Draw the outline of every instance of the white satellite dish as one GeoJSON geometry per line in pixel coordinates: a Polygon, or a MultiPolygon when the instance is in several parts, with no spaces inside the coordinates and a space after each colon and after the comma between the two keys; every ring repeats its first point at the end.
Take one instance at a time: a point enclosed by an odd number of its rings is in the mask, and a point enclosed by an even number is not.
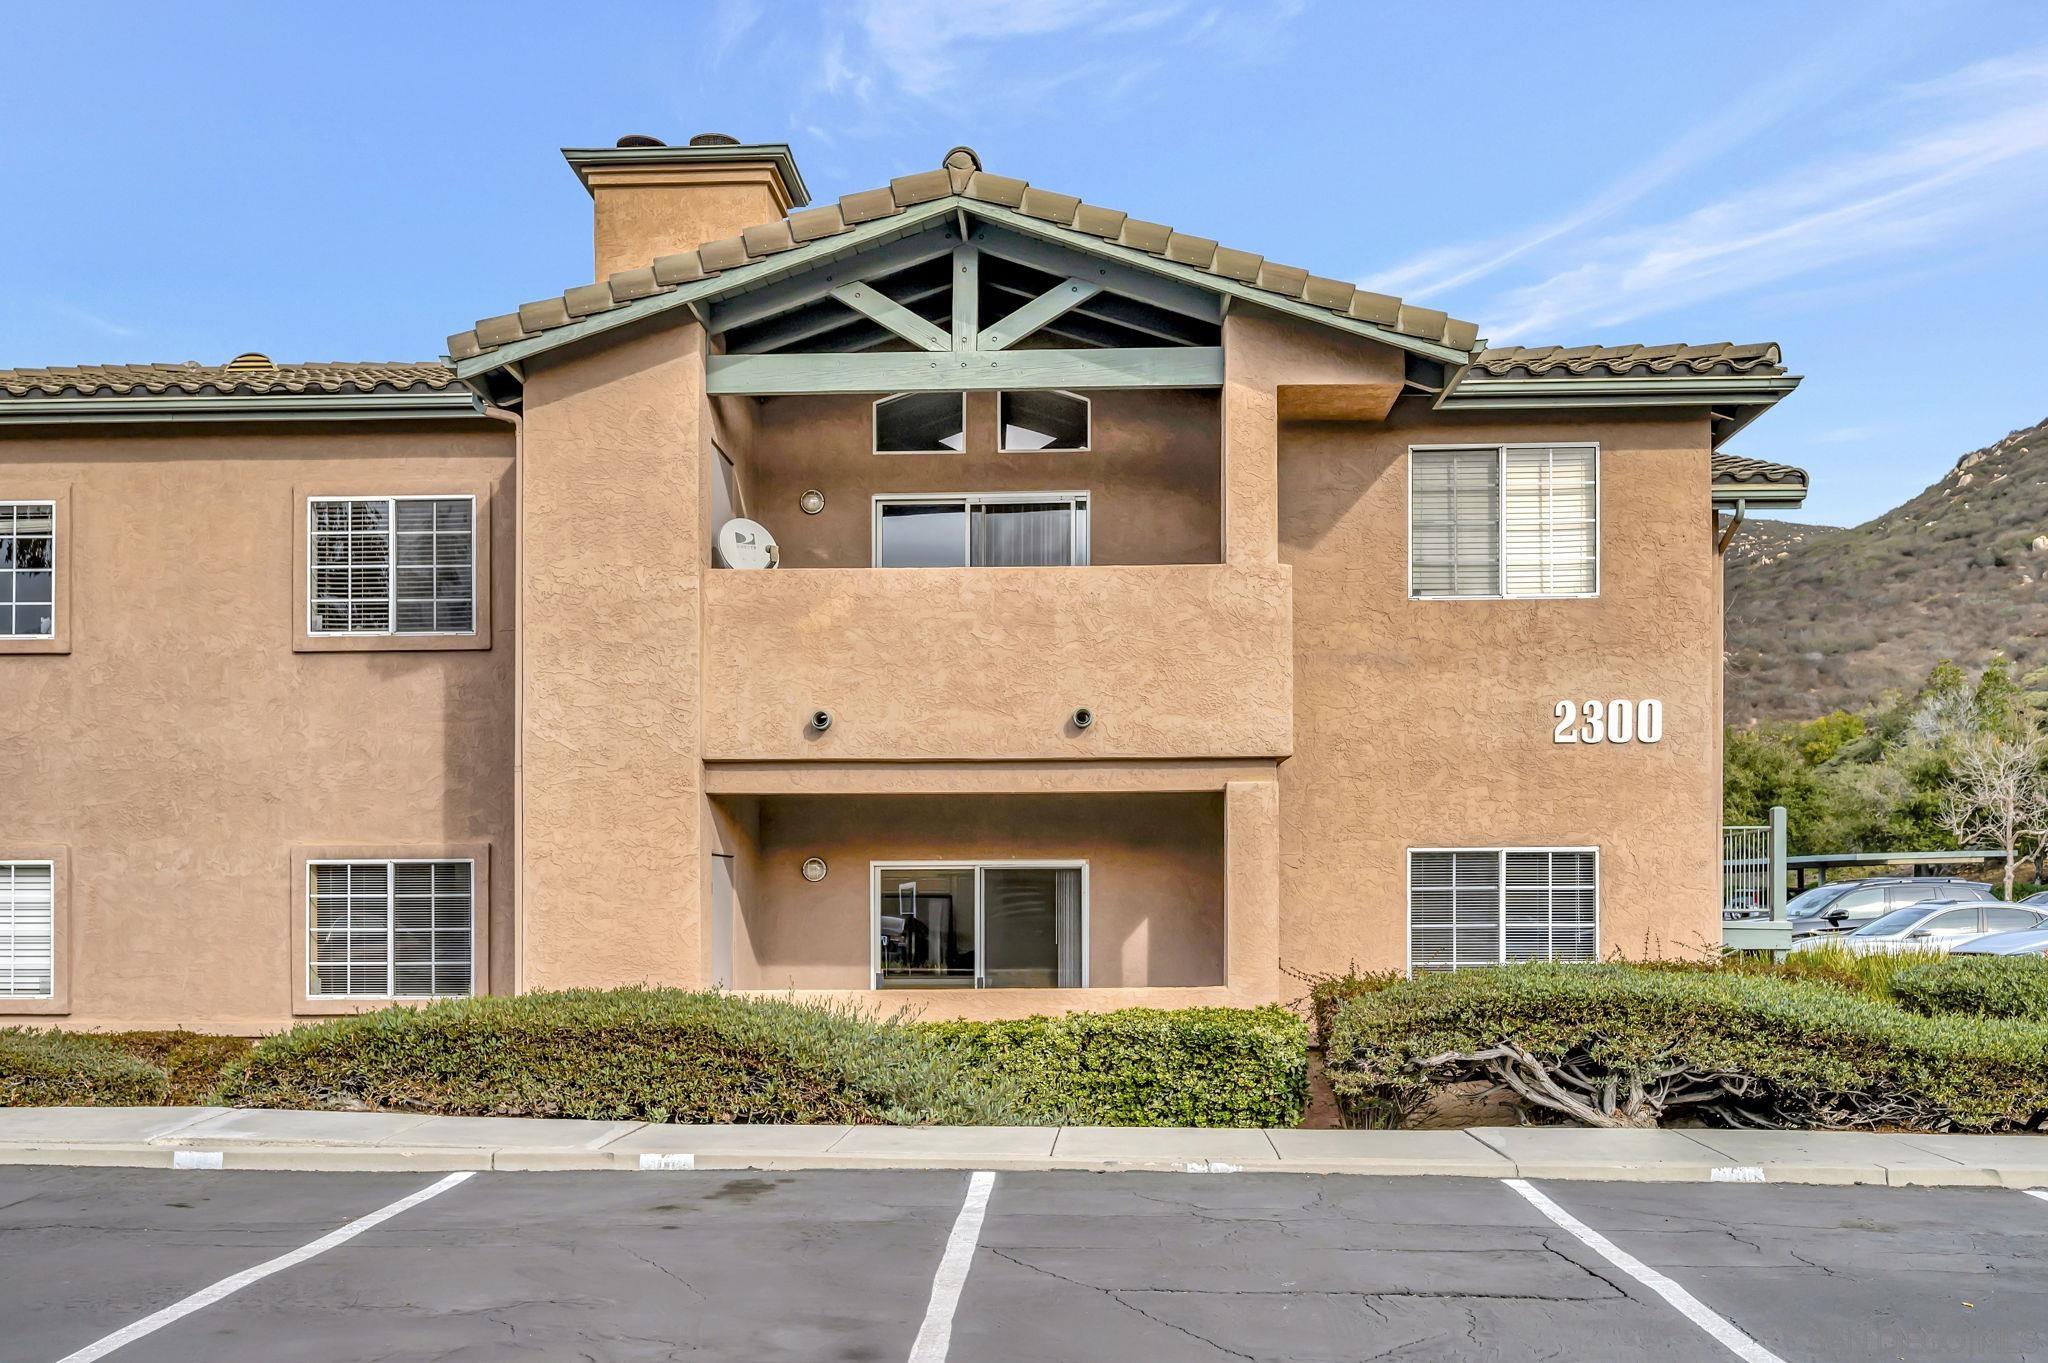
{"type": "Polygon", "coordinates": [[[718,560],[725,567],[736,569],[761,569],[776,567],[779,561],[779,550],[771,534],[757,522],[742,518],[736,518],[726,522],[718,529],[715,544],[718,560]]]}

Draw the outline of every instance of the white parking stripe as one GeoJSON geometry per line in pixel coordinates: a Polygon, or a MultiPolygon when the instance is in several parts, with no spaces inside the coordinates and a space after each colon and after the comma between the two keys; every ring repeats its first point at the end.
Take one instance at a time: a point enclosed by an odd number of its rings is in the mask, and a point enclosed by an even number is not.
{"type": "Polygon", "coordinates": [[[954,1316],[979,1237],[995,1175],[988,1171],[973,1172],[965,1199],[954,1224],[936,1274],[927,1311],[909,1357],[909,1363],[944,1363],[948,1355],[954,1316]]]}
{"type": "Polygon", "coordinates": [[[2048,1201],[2048,1191],[2036,1189],[2024,1190],[2028,1195],[2044,1201],[2048,1201]]]}
{"type": "Polygon", "coordinates": [[[456,1186],[472,1177],[474,1170],[450,1174],[431,1185],[353,1221],[300,1248],[223,1279],[61,1359],[56,1363],[91,1363],[267,1277],[311,1259],[456,1186]]]}
{"type": "Polygon", "coordinates": [[[1547,1218],[1659,1296],[1746,1363],[1784,1363],[1783,1359],[1761,1346],[1754,1339],[1704,1305],[1673,1280],[1626,1253],[1607,1238],[1583,1223],[1525,1180],[1506,1178],[1503,1182],[1541,1211],[1547,1218]]]}

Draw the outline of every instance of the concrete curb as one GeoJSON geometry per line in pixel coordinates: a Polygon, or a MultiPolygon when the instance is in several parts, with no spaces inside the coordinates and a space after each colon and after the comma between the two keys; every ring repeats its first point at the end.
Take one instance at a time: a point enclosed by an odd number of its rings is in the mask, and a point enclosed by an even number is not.
{"type": "Polygon", "coordinates": [[[1931,1187],[2048,1188],[2048,1137],[1811,1132],[1625,1131],[1548,1128],[1479,1128],[1462,1131],[1286,1131],[1140,1128],[919,1128],[658,1125],[641,1123],[213,1109],[43,1109],[0,1109],[0,1165],[377,1172],[756,1171],[961,1170],[1409,1176],[1656,1182],[1728,1182],[1931,1187]]]}
{"type": "Polygon", "coordinates": [[[1367,1158],[1247,1161],[1098,1160],[1012,1157],[756,1156],[734,1153],[671,1152],[667,1164],[644,1165],[641,1153],[520,1148],[473,1150],[253,1145],[222,1149],[77,1144],[32,1146],[0,1145],[0,1166],[179,1168],[189,1171],[418,1172],[642,1172],[951,1171],[1254,1174],[1463,1177],[1492,1180],[1513,1177],[1551,1181],[1654,1182],[1733,1182],[1840,1186],[2048,1188],[2048,1170],[1957,1166],[1919,1168],[1862,1166],[1764,1165],[1732,1169],[1680,1162],[1665,1165],[1489,1160],[1424,1162],[1367,1158]]]}

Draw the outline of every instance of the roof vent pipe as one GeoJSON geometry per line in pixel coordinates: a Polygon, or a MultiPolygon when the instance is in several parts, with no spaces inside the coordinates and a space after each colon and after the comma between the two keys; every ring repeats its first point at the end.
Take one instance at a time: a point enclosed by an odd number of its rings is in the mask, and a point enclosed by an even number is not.
{"type": "Polygon", "coordinates": [[[648,135],[634,134],[628,134],[618,138],[615,144],[619,148],[639,147],[643,148],[652,147],[661,147],[666,145],[662,140],[648,135]]]}

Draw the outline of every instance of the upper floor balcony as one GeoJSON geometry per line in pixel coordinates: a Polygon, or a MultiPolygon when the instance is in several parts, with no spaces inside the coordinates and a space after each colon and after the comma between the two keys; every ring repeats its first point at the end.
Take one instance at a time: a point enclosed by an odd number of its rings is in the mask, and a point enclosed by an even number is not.
{"type": "Polygon", "coordinates": [[[711,566],[705,577],[704,750],[708,759],[1195,758],[1285,755],[1291,747],[1291,603],[1288,570],[1274,562],[1225,563],[1218,395],[1210,391],[1163,389],[1086,394],[920,392],[892,399],[830,394],[719,401],[711,525],[737,514],[766,526],[777,543],[779,568],[756,573],[711,566]],[[820,710],[833,716],[823,731],[810,724],[820,710]]]}
{"type": "Polygon", "coordinates": [[[1292,682],[1290,572],[1282,565],[1187,564],[1012,568],[920,568],[710,573],[704,582],[703,753],[709,760],[1064,759],[1284,756],[1291,750],[1292,682]],[[812,727],[818,710],[832,716],[829,729],[812,727]],[[1084,729],[1073,721],[1082,708],[1094,718],[1084,729]]]}

